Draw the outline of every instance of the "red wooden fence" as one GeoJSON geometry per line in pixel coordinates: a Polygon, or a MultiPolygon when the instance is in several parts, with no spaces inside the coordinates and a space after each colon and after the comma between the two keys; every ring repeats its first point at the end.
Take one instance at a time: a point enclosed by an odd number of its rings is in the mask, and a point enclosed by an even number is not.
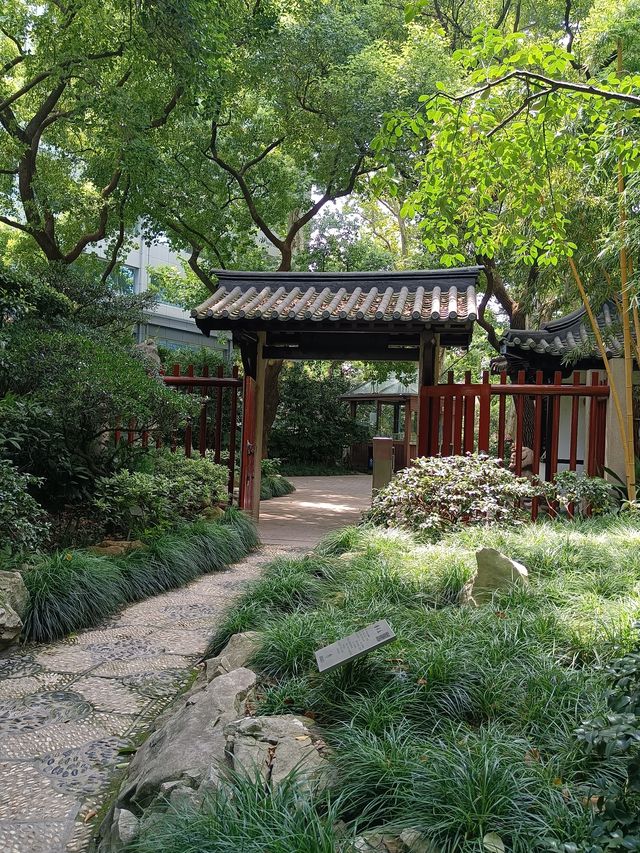
{"type": "MultiPolygon", "coordinates": [[[[540,476],[544,453],[544,479],[552,480],[561,464],[574,472],[580,465],[588,476],[602,475],[604,467],[606,411],[609,387],[597,372],[593,372],[589,384],[581,384],[580,371],[574,373],[570,384],[563,384],[561,372],[556,372],[552,383],[544,383],[543,372],[537,371],[534,383],[526,383],[524,371],[519,372],[515,383],[508,383],[506,372],[501,373],[499,383],[489,383],[489,372],[484,371],[481,383],[473,383],[469,372],[462,383],[456,383],[451,372],[446,383],[421,389],[419,423],[427,426],[419,428],[418,455],[457,455],[466,453],[483,452],[504,459],[509,438],[514,461],[513,468],[517,475],[523,474],[523,447],[533,452],[529,467],[533,476],[540,476]],[[512,398],[515,415],[514,435],[506,435],[507,398],[512,398]],[[585,401],[582,442],[578,442],[581,400],[585,401]],[[570,417],[561,418],[562,399],[571,401],[570,417]],[[568,449],[567,457],[560,460],[559,449],[561,444],[568,449]],[[525,424],[529,435],[525,442],[525,424]]],[[[533,500],[532,515],[536,519],[539,510],[538,501],[533,500]]]]}
{"type": "MultiPolygon", "coordinates": [[[[225,368],[219,365],[215,376],[210,376],[208,368],[204,367],[200,375],[196,376],[193,365],[189,365],[183,375],[179,364],[175,364],[163,378],[165,384],[187,394],[200,394],[201,406],[197,429],[194,436],[194,427],[191,417],[182,425],[176,424],[169,437],[170,450],[175,452],[179,443],[183,445],[186,456],[191,457],[194,450],[204,457],[208,451],[213,451],[214,461],[220,464],[226,464],[229,470],[228,485],[229,500],[232,501],[235,477],[237,442],[238,393],[242,385],[237,366],[233,368],[230,376],[225,376],[225,368]],[[230,396],[228,410],[224,410],[227,397],[230,396]]],[[[133,446],[139,439],[142,447],[148,447],[152,430],[147,426],[141,426],[132,418],[126,427],[126,443],[133,446]]],[[[123,430],[117,425],[114,431],[114,441],[117,446],[123,439],[123,430]]],[[[163,445],[163,437],[155,434],[154,439],[157,448],[163,445]]]]}

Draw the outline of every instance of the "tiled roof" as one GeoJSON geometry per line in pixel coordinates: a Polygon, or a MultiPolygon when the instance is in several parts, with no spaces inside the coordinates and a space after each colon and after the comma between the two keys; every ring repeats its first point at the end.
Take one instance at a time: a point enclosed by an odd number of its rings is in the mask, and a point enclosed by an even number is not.
{"type": "MultiPolygon", "coordinates": [[[[580,308],[565,317],[545,323],[540,330],[526,330],[510,329],[501,340],[501,349],[506,356],[517,355],[525,358],[530,354],[555,358],[559,361],[579,352],[579,358],[599,357],[598,350],[588,317],[584,308],[580,308]]],[[[618,336],[619,318],[614,303],[605,302],[597,316],[598,324],[602,332],[608,355],[615,357],[623,356],[623,343],[618,336]]]]}
{"type": "Polygon", "coordinates": [[[287,322],[294,321],[360,322],[471,323],[477,318],[476,285],[479,267],[455,269],[401,272],[333,273],[267,273],[218,271],[219,287],[213,295],[190,313],[198,320],[228,320],[231,325],[243,320],[287,322]]]}

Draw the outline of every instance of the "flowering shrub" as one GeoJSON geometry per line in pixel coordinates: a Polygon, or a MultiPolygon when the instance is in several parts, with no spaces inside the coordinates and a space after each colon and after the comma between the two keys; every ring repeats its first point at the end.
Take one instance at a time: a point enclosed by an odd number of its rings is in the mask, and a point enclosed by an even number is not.
{"type": "Polygon", "coordinates": [[[419,458],[412,466],[399,472],[387,486],[375,495],[367,520],[380,525],[407,529],[431,540],[458,523],[477,524],[496,522],[512,524],[525,519],[528,514],[517,504],[524,499],[533,497],[537,490],[526,479],[520,478],[501,466],[499,460],[485,456],[470,455],[462,456],[419,458]]]}

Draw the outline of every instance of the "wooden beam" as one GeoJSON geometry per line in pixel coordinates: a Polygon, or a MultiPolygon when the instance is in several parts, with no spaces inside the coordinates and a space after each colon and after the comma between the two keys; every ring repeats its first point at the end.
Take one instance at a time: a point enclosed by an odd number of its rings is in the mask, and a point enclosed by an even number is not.
{"type": "Polygon", "coordinates": [[[339,360],[418,361],[419,347],[389,347],[383,344],[374,344],[369,346],[359,345],[355,339],[348,346],[332,347],[326,347],[318,345],[282,346],[269,345],[265,347],[264,357],[268,359],[301,360],[312,359],[339,360]]]}

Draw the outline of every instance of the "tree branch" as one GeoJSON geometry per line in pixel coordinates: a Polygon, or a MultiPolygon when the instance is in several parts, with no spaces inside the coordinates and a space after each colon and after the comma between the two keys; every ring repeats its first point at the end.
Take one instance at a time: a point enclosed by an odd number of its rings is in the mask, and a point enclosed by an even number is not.
{"type": "Polygon", "coordinates": [[[284,141],[285,137],[280,137],[266,147],[260,154],[246,162],[240,169],[240,174],[244,176],[248,170],[259,164],[266,156],[284,141]]]}
{"type": "Polygon", "coordinates": [[[432,97],[436,98],[442,96],[453,102],[460,102],[479,95],[489,90],[502,85],[510,80],[516,79],[545,85],[549,89],[548,93],[562,90],[575,92],[630,104],[636,107],[640,107],[640,95],[636,95],[604,89],[588,84],[575,83],[565,80],[559,80],[531,71],[515,70],[489,82],[478,88],[456,96],[440,92],[432,97]]]}
{"type": "Polygon", "coordinates": [[[117,238],[112,251],[110,259],[101,277],[101,281],[105,284],[115,267],[119,254],[125,239],[125,229],[124,210],[129,193],[130,187],[130,179],[128,176],[119,204],[119,225],[117,238]]]}
{"type": "Polygon", "coordinates": [[[287,251],[287,245],[271,229],[258,210],[251,190],[243,174],[220,156],[217,149],[217,134],[218,126],[215,119],[212,123],[211,137],[208,151],[204,155],[211,160],[235,179],[243,195],[252,220],[271,243],[282,252],[287,251]]]}

